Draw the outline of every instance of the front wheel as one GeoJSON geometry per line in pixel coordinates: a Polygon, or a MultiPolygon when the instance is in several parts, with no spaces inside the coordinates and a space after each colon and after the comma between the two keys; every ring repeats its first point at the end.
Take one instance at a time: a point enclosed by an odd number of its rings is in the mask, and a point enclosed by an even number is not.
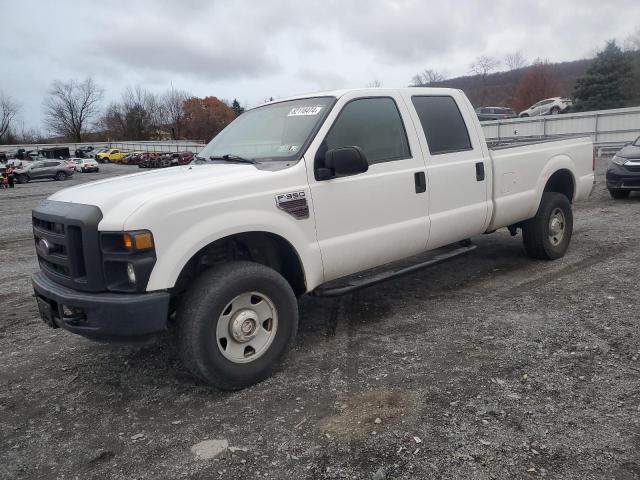
{"type": "Polygon", "coordinates": [[[59,181],[63,181],[66,180],[67,176],[68,175],[64,172],[61,171],[57,173],[56,172],[55,179],[59,181]]]}
{"type": "Polygon", "coordinates": [[[19,184],[24,184],[28,182],[29,181],[29,177],[25,174],[20,174],[19,176],[18,174],[17,180],[19,184]]]}
{"type": "Polygon", "coordinates": [[[297,301],[289,283],[276,271],[263,265],[251,262],[230,262],[208,269],[198,278],[183,297],[177,311],[178,335],[178,346],[183,362],[193,375],[219,388],[227,390],[237,390],[256,383],[270,376],[287,352],[296,334],[298,321],[297,301]]]}
{"type": "Polygon", "coordinates": [[[526,252],[532,258],[548,260],[554,260],[563,256],[568,248],[571,239],[573,226],[573,218],[571,204],[565,195],[553,192],[544,192],[536,216],[523,224],[523,239],[526,252]]]}
{"type": "Polygon", "coordinates": [[[623,199],[628,198],[630,194],[630,190],[613,189],[609,189],[609,192],[612,198],[617,199],[623,199]]]}

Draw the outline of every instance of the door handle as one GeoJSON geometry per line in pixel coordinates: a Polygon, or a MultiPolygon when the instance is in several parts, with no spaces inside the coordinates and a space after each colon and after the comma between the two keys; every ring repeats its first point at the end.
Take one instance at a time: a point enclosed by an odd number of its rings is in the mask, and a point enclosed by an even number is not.
{"type": "Polygon", "coordinates": [[[423,172],[417,172],[414,174],[415,188],[415,192],[419,194],[420,193],[424,193],[426,190],[426,180],[425,173],[423,172]]]}
{"type": "Polygon", "coordinates": [[[484,162],[478,162],[475,164],[476,172],[476,180],[479,181],[483,181],[485,178],[484,162]]]}

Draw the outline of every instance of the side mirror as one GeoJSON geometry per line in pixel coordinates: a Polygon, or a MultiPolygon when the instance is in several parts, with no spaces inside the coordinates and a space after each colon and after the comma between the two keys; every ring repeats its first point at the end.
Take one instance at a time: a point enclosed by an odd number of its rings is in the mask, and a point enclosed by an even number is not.
{"type": "Polygon", "coordinates": [[[368,171],[369,164],[363,151],[359,147],[354,146],[350,147],[341,147],[327,151],[324,158],[324,166],[316,169],[316,180],[326,180],[341,176],[347,176],[359,174],[368,171]]]}

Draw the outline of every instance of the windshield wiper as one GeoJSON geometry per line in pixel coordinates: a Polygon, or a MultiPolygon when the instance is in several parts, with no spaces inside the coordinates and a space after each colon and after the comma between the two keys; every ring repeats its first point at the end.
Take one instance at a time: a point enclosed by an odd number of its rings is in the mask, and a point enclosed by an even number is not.
{"type": "Polygon", "coordinates": [[[221,156],[210,156],[208,160],[222,160],[230,162],[243,163],[251,164],[255,164],[259,163],[252,159],[242,157],[232,154],[226,154],[221,156]]]}

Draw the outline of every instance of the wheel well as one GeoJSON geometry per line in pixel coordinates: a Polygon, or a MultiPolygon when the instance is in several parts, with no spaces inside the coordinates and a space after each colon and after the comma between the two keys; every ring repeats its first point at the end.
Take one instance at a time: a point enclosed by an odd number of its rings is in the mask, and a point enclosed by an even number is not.
{"type": "Polygon", "coordinates": [[[574,189],[575,189],[573,177],[570,171],[565,169],[557,171],[550,177],[545,186],[544,191],[547,192],[553,192],[560,193],[566,196],[571,203],[574,196],[574,189]]]}
{"type": "Polygon", "coordinates": [[[253,261],[270,267],[279,272],[288,282],[298,297],[307,291],[302,264],[296,251],[292,245],[282,237],[268,232],[246,232],[229,236],[215,241],[204,247],[189,260],[181,272],[173,289],[173,294],[179,295],[186,290],[190,282],[206,269],[221,263],[237,260],[253,261]]]}

